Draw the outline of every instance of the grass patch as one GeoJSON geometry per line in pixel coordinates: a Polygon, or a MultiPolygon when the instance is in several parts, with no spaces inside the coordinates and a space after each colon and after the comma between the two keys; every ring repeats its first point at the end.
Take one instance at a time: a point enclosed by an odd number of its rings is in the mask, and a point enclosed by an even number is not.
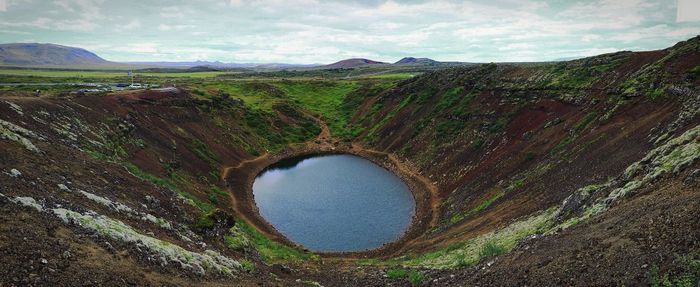
{"type": "Polygon", "coordinates": [[[242,265],[240,266],[245,270],[250,273],[254,273],[256,271],[256,267],[254,263],[251,261],[247,259],[240,259],[239,262],[242,265]]]}
{"type": "Polygon", "coordinates": [[[269,239],[252,227],[243,221],[238,220],[235,227],[231,229],[231,234],[224,237],[228,247],[234,249],[239,250],[246,247],[246,241],[259,252],[265,262],[271,262],[295,261],[312,260],[318,260],[319,256],[302,251],[269,239]]]}
{"type": "Polygon", "coordinates": [[[472,144],[472,148],[475,150],[479,150],[483,148],[485,143],[485,140],[482,138],[477,138],[472,144]]]}
{"type": "Polygon", "coordinates": [[[444,94],[436,105],[433,111],[434,114],[441,112],[453,106],[458,103],[464,93],[464,88],[460,86],[461,87],[456,87],[450,90],[444,94]]]}
{"type": "Polygon", "coordinates": [[[402,80],[410,78],[416,76],[416,73],[383,73],[385,74],[372,75],[367,78],[376,79],[385,79],[398,80],[402,80]]]}
{"type": "Polygon", "coordinates": [[[227,247],[234,250],[241,251],[251,246],[251,243],[246,234],[236,225],[230,229],[228,234],[224,236],[224,241],[227,247]]]}
{"type": "Polygon", "coordinates": [[[199,158],[206,162],[211,166],[217,166],[220,159],[220,157],[213,151],[205,143],[198,139],[192,137],[191,142],[191,146],[189,147],[195,154],[199,158]]]}
{"type": "Polygon", "coordinates": [[[554,147],[552,151],[556,153],[562,150],[571,143],[577,138],[579,133],[589,126],[590,123],[597,118],[598,114],[595,112],[591,112],[585,116],[578,122],[574,126],[571,133],[568,135],[554,147]]]}
{"type": "Polygon", "coordinates": [[[439,123],[436,127],[436,135],[435,140],[448,138],[458,133],[465,125],[461,122],[452,120],[448,120],[439,123]]]}
{"type": "Polygon", "coordinates": [[[496,133],[504,129],[508,123],[509,122],[509,118],[505,117],[499,117],[494,124],[489,127],[489,131],[492,133],[496,133]]]}
{"type": "Polygon", "coordinates": [[[386,276],[391,279],[404,279],[408,281],[415,286],[421,284],[425,279],[425,275],[417,270],[405,269],[390,269],[386,271],[386,276]]]}
{"type": "Polygon", "coordinates": [[[215,205],[220,204],[218,203],[222,201],[222,198],[224,202],[228,202],[228,194],[216,186],[211,186],[211,187],[207,195],[208,198],[211,203],[215,205]]]}
{"type": "Polygon", "coordinates": [[[200,215],[195,223],[195,227],[197,228],[204,229],[212,228],[215,224],[215,223],[211,218],[212,213],[213,215],[213,211],[211,212],[200,215]]]}
{"type": "MultiPolygon", "coordinates": [[[[316,114],[321,115],[328,125],[332,135],[338,137],[351,137],[353,133],[348,126],[352,114],[344,109],[344,105],[347,96],[356,91],[362,86],[356,81],[283,81],[274,84],[281,90],[293,101],[308,110],[316,114]]],[[[353,112],[357,107],[351,107],[353,112]]]]}
{"type": "Polygon", "coordinates": [[[689,72],[689,73],[693,79],[700,77],[700,65],[696,66],[692,69],[689,72]]]}
{"type": "Polygon", "coordinates": [[[468,217],[484,210],[493,204],[498,199],[505,195],[505,192],[499,190],[496,194],[490,197],[486,200],[477,206],[465,213],[456,214],[450,218],[450,224],[454,224],[468,217]]]}
{"type": "Polygon", "coordinates": [[[687,286],[689,287],[700,286],[700,252],[696,251],[696,252],[683,256],[678,257],[675,261],[673,270],[669,271],[664,274],[660,273],[658,266],[653,266],[649,274],[649,284],[652,286],[687,286]]]}
{"type": "Polygon", "coordinates": [[[590,112],[581,120],[574,126],[574,132],[580,132],[588,126],[597,116],[597,112],[590,112]]]}
{"type": "Polygon", "coordinates": [[[535,159],[536,155],[534,151],[528,151],[525,156],[525,160],[528,161],[533,161],[531,160],[535,159]]]}
{"type": "Polygon", "coordinates": [[[500,254],[508,252],[514,248],[520,239],[532,234],[544,233],[553,226],[552,221],[557,208],[551,208],[546,211],[521,220],[513,223],[503,228],[480,236],[429,252],[416,256],[404,256],[376,263],[379,264],[410,266],[429,268],[452,268],[475,265],[486,255],[500,254]]]}
{"type": "Polygon", "coordinates": [[[485,258],[492,257],[505,253],[507,250],[503,247],[494,242],[488,242],[482,246],[480,251],[479,254],[480,258],[485,258]]]}
{"type": "MultiPolygon", "coordinates": [[[[142,170],[132,163],[127,162],[123,163],[124,167],[132,174],[157,186],[164,187],[181,196],[189,203],[198,208],[205,214],[210,212],[214,210],[214,206],[208,203],[203,201],[189,193],[181,190],[174,182],[170,179],[161,178],[146,172],[142,170]]],[[[178,179],[183,181],[185,180],[173,174],[178,179]]]]}
{"type": "MultiPolygon", "coordinates": [[[[275,113],[254,109],[248,110],[244,116],[245,125],[250,129],[250,133],[256,136],[258,144],[268,151],[277,151],[282,149],[291,143],[297,143],[306,141],[312,139],[320,132],[320,128],[314,120],[303,115],[293,107],[287,104],[280,104],[275,106],[275,113]],[[283,113],[286,118],[294,119],[295,122],[285,121],[278,115],[283,113]]],[[[247,150],[251,155],[260,154],[260,151],[249,145],[247,150]]]]}

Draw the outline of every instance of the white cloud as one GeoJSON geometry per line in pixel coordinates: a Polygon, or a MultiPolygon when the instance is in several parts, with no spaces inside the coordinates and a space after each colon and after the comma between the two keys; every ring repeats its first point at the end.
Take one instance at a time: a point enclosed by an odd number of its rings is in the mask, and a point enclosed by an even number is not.
{"type": "Polygon", "coordinates": [[[700,21],[700,1],[694,0],[678,0],[677,5],[677,22],[687,22],[700,21]]]}
{"type": "Polygon", "coordinates": [[[97,19],[103,17],[100,7],[104,0],[62,0],[58,1],[54,1],[53,4],[59,7],[66,12],[73,13],[82,18],[91,19],[97,19]]]}
{"type": "Polygon", "coordinates": [[[158,30],[163,31],[179,31],[190,28],[192,28],[195,26],[189,25],[182,25],[184,24],[173,25],[161,24],[158,26],[158,30]]]}
{"type": "Polygon", "coordinates": [[[132,44],[129,44],[125,46],[119,47],[115,47],[115,50],[120,51],[134,53],[158,53],[159,49],[159,44],[155,43],[136,43],[132,44]]]}
{"type": "Polygon", "coordinates": [[[84,19],[62,20],[58,20],[42,17],[41,17],[34,20],[26,22],[8,22],[6,21],[0,22],[0,26],[11,27],[21,27],[41,29],[49,30],[68,31],[73,31],[84,32],[93,31],[96,27],[95,23],[89,21],[84,19]]]}
{"type": "Polygon", "coordinates": [[[501,51],[523,50],[528,50],[536,47],[535,45],[528,43],[511,43],[513,44],[509,44],[503,47],[499,47],[498,50],[501,51]]]}
{"type": "MultiPolygon", "coordinates": [[[[249,62],[264,62],[269,61],[302,63],[319,62],[328,63],[347,57],[365,57],[383,61],[392,61],[408,55],[446,60],[481,61],[547,60],[584,55],[598,51],[660,48],[700,33],[700,22],[676,23],[676,6],[669,5],[670,0],[597,0],[563,1],[533,0],[424,0],[417,1],[387,0],[324,1],[320,0],[214,0],[186,1],[124,0],[116,1],[94,0],[1,0],[13,13],[0,13],[0,30],[27,32],[42,42],[56,41],[60,34],[61,41],[79,44],[89,38],[88,44],[104,43],[112,47],[100,47],[98,51],[115,60],[215,60],[249,62]],[[57,30],[81,33],[52,33],[57,30]],[[107,33],[127,31],[130,33],[107,33]]],[[[17,41],[22,38],[17,33],[3,33],[3,41],[17,41]]]]}
{"type": "Polygon", "coordinates": [[[161,9],[159,13],[160,17],[167,18],[177,18],[181,19],[186,17],[186,9],[183,8],[178,6],[169,6],[161,9]]]}
{"type": "Polygon", "coordinates": [[[125,24],[118,26],[114,29],[117,31],[125,31],[134,30],[142,27],[142,24],[140,20],[138,19],[133,19],[131,20],[125,24]]]}
{"type": "Polygon", "coordinates": [[[9,0],[0,0],[0,12],[6,12],[7,10],[8,3],[6,2],[9,0]]]}

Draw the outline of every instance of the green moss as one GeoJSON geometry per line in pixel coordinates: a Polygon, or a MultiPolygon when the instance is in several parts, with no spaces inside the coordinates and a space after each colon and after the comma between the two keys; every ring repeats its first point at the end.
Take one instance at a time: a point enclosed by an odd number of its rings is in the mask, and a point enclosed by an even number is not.
{"type": "Polygon", "coordinates": [[[431,86],[428,86],[418,92],[417,96],[415,98],[415,103],[419,105],[422,105],[426,103],[432,98],[436,95],[437,92],[435,88],[431,86]]]}
{"type": "Polygon", "coordinates": [[[525,156],[525,160],[528,161],[529,161],[533,160],[536,156],[535,152],[533,151],[528,151],[525,156]]]}
{"type": "Polygon", "coordinates": [[[495,194],[485,200],[477,206],[471,209],[465,213],[459,213],[452,216],[449,221],[449,224],[454,224],[463,220],[464,219],[480,212],[491,206],[492,204],[505,195],[518,189],[524,185],[527,179],[528,178],[519,178],[511,181],[509,185],[504,190],[498,189],[495,194]]]}
{"type": "Polygon", "coordinates": [[[243,221],[237,221],[235,226],[236,230],[232,229],[232,234],[225,238],[228,246],[234,249],[240,249],[246,240],[256,249],[265,261],[269,262],[315,260],[321,259],[316,255],[302,251],[275,241],[271,240],[243,221]]]}
{"type": "Polygon", "coordinates": [[[526,178],[520,178],[522,179],[517,179],[512,181],[508,186],[506,189],[507,192],[515,191],[516,190],[523,186],[526,180],[526,178]]]}
{"type": "Polygon", "coordinates": [[[575,124],[570,134],[560,141],[552,150],[555,153],[560,151],[573,142],[577,138],[579,133],[589,126],[590,123],[597,118],[597,112],[591,112],[584,116],[581,120],[575,124]]]}
{"type": "Polygon", "coordinates": [[[675,266],[672,271],[669,271],[662,274],[659,270],[658,266],[654,265],[649,273],[649,284],[652,286],[674,286],[691,287],[700,286],[700,252],[695,252],[683,256],[679,256],[673,263],[675,266]]]}
{"type": "Polygon", "coordinates": [[[209,164],[213,166],[217,166],[220,160],[220,156],[210,149],[209,146],[200,140],[195,138],[191,138],[191,142],[190,149],[201,159],[209,164]]]}
{"type": "Polygon", "coordinates": [[[553,149],[553,152],[557,152],[563,150],[564,148],[565,147],[571,143],[572,143],[575,138],[575,137],[571,135],[567,135],[564,139],[557,144],[553,149]]]}
{"type": "Polygon", "coordinates": [[[251,261],[246,259],[242,259],[238,261],[240,263],[243,270],[245,270],[250,273],[254,273],[256,271],[256,267],[254,263],[251,261]]]}
{"type": "Polygon", "coordinates": [[[652,99],[657,99],[661,98],[666,95],[666,89],[662,87],[661,88],[657,88],[650,91],[649,90],[648,97],[650,97],[652,99]]]}
{"type": "Polygon", "coordinates": [[[576,132],[580,132],[588,126],[592,121],[596,119],[597,115],[598,115],[597,112],[590,112],[574,126],[574,131],[576,132]]]}
{"type": "Polygon", "coordinates": [[[415,286],[421,284],[425,279],[425,275],[417,270],[405,269],[390,269],[386,271],[386,276],[391,279],[405,279],[415,286]]]}
{"type": "Polygon", "coordinates": [[[472,144],[472,148],[475,150],[479,150],[484,146],[485,142],[486,141],[482,138],[477,138],[472,144]]]}
{"type": "MultiPolygon", "coordinates": [[[[357,106],[349,107],[345,105],[346,99],[349,95],[362,98],[358,93],[362,85],[356,81],[282,81],[275,84],[278,88],[286,93],[293,101],[306,109],[322,116],[327,123],[333,136],[341,137],[350,137],[352,133],[348,125],[351,117],[357,106]]],[[[370,90],[371,88],[364,87],[370,90]]]]}
{"type": "Polygon", "coordinates": [[[462,96],[464,92],[464,88],[460,86],[461,87],[456,87],[450,90],[443,95],[440,100],[436,105],[433,111],[433,114],[436,114],[446,110],[452,107],[460,101],[462,96]]]}
{"type": "Polygon", "coordinates": [[[489,241],[481,247],[481,249],[479,253],[480,258],[486,258],[496,256],[505,253],[507,250],[503,247],[492,241],[489,241]]]}
{"type": "Polygon", "coordinates": [[[700,77],[700,65],[696,66],[693,69],[689,70],[689,73],[693,79],[700,77]]]}
{"type": "MultiPolygon", "coordinates": [[[[181,196],[193,205],[200,209],[202,212],[207,213],[213,210],[215,208],[212,205],[203,201],[189,193],[182,190],[170,179],[161,178],[146,172],[142,170],[132,163],[127,162],[123,163],[124,167],[132,174],[155,185],[166,188],[177,194],[181,196]]],[[[186,181],[181,178],[175,173],[170,176],[176,179],[180,179],[180,181],[186,181]]]]}
{"type": "Polygon", "coordinates": [[[504,228],[464,241],[430,252],[425,253],[418,256],[406,256],[373,263],[377,264],[392,265],[415,266],[430,268],[453,268],[463,266],[469,266],[478,263],[481,259],[483,255],[491,254],[495,249],[499,254],[512,250],[516,245],[519,240],[526,236],[537,233],[544,233],[552,227],[552,219],[556,211],[554,207],[544,212],[521,220],[513,223],[504,228]],[[484,247],[489,245],[496,245],[496,248],[484,247]]]}
{"type": "Polygon", "coordinates": [[[469,93],[461,98],[457,105],[453,108],[452,113],[453,115],[458,117],[461,118],[466,118],[470,116],[471,112],[469,108],[474,98],[478,95],[478,91],[472,91],[469,93]]]}
{"type": "Polygon", "coordinates": [[[508,123],[509,122],[509,118],[507,117],[499,117],[494,124],[490,126],[489,129],[490,132],[495,133],[500,131],[503,130],[508,123]]]}
{"type": "Polygon", "coordinates": [[[224,238],[227,247],[234,250],[243,250],[250,245],[250,243],[247,239],[247,238],[241,235],[234,236],[228,235],[224,236],[224,238]]]}
{"type": "Polygon", "coordinates": [[[451,137],[456,134],[460,132],[464,125],[462,122],[450,120],[439,122],[436,127],[436,136],[434,140],[439,140],[451,137]]]}
{"type": "Polygon", "coordinates": [[[228,193],[225,192],[216,186],[211,186],[208,194],[207,195],[208,199],[215,205],[222,201],[224,202],[228,202],[229,197],[228,193]]]}
{"type": "Polygon", "coordinates": [[[478,213],[484,210],[493,204],[498,199],[505,195],[505,193],[501,191],[497,192],[497,193],[490,197],[480,204],[467,212],[462,214],[457,214],[450,218],[450,224],[454,224],[468,217],[478,213]]]}
{"type": "Polygon", "coordinates": [[[211,218],[215,210],[206,213],[204,213],[200,215],[195,223],[195,227],[198,228],[202,229],[206,229],[214,227],[215,223],[213,219],[211,218]]]}

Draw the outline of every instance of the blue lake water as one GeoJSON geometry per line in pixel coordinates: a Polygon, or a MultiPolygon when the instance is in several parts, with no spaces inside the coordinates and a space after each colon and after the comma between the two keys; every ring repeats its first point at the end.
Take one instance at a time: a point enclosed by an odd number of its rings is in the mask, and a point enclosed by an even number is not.
{"type": "Polygon", "coordinates": [[[365,159],[352,155],[321,155],[304,158],[287,159],[269,167],[256,178],[253,187],[255,201],[262,216],[280,232],[293,241],[313,251],[330,252],[357,251],[377,248],[384,244],[398,239],[408,229],[415,211],[414,199],[405,183],[398,177],[389,171],[365,159]]]}

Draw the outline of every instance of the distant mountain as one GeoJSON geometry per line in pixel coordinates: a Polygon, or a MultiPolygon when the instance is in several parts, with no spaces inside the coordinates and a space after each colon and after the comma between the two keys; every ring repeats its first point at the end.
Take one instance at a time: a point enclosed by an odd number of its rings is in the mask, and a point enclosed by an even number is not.
{"type": "Polygon", "coordinates": [[[381,64],[387,64],[385,63],[362,58],[351,58],[353,59],[348,59],[344,60],[331,64],[323,66],[321,67],[324,68],[328,69],[347,68],[353,68],[361,66],[381,64]]]}
{"type": "Polygon", "coordinates": [[[268,63],[266,64],[258,64],[254,66],[254,68],[267,69],[284,69],[303,68],[309,68],[321,66],[323,65],[319,64],[297,64],[275,63],[268,63]]]}
{"type": "Polygon", "coordinates": [[[411,68],[415,66],[449,66],[467,64],[456,62],[441,62],[426,58],[406,57],[393,64],[362,58],[354,58],[342,60],[329,65],[309,64],[263,63],[229,63],[218,61],[190,61],[182,62],[160,61],[148,62],[144,61],[138,62],[124,62],[120,63],[108,61],[85,49],[52,44],[28,43],[12,43],[8,44],[0,44],[0,66],[56,67],[67,68],[93,68],[102,69],[106,68],[129,69],[183,70],[192,69],[196,71],[209,71],[214,70],[231,71],[235,70],[262,71],[305,69],[334,69],[363,67],[377,65],[384,67],[397,66],[411,68]]]}
{"type": "Polygon", "coordinates": [[[158,62],[127,62],[130,64],[153,67],[166,68],[184,68],[201,67],[224,68],[246,68],[255,67],[257,64],[226,63],[218,61],[190,61],[178,62],[160,61],[158,62]]]}
{"type": "Polygon", "coordinates": [[[215,69],[245,68],[268,69],[281,69],[302,68],[306,68],[320,66],[319,64],[297,64],[275,63],[267,63],[263,64],[255,63],[228,63],[217,61],[200,61],[178,62],[171,62],[164,61],[160,62],[128,62],[132,64],[157,68],[170,68],[185,69],[197,67],[207,67],[215,69]]]}
{"type": "Polygon", "coordinates": [[[100,57],[93,53],[81,48],[70,47],[52,44],[28,43],[13,43],[11,44],[0,44],[0,65],[31,66],[98,66],[111,64],[112,63],[100,57]]]}
{"type": "Polygon", "coordinates": [[[395,63],[397,65],[437,65],[442,63],[428,58],[419,58],[409,57],[405,57],[395,63]]]}

